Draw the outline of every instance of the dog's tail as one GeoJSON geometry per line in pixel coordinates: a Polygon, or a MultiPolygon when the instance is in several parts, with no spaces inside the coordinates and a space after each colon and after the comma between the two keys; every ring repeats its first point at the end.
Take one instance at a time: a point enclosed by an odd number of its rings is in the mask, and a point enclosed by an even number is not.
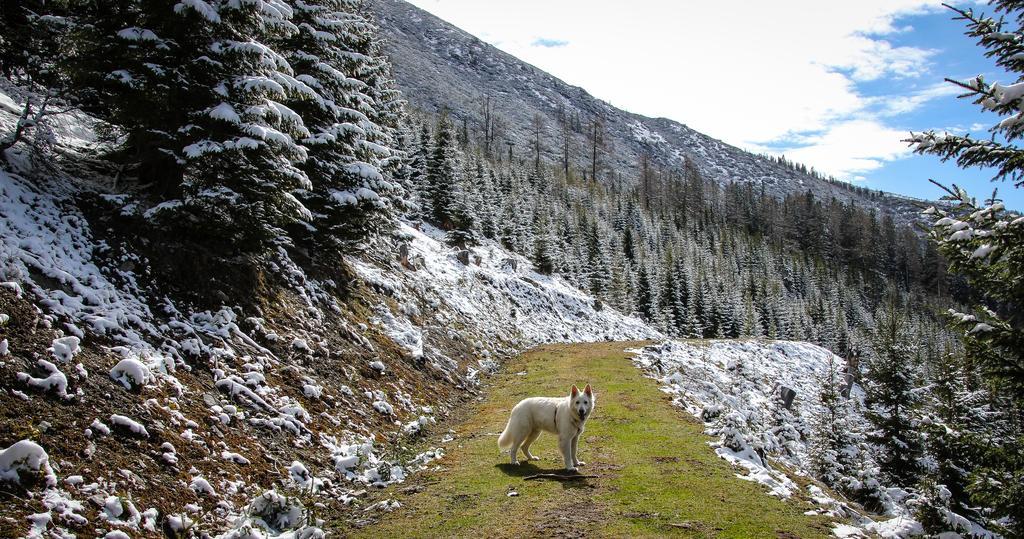
{"type": "Polygon", "coordinates": [[[505,428],[499,437],[497,443],[500,450],[507,450],[511,449],[512,443],[512,436],[510,432],[510,424],[507,424],[505,428]]]}

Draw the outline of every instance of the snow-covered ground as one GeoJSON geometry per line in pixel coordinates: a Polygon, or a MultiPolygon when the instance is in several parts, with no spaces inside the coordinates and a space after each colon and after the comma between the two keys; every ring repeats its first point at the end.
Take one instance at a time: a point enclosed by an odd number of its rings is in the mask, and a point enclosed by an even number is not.
{"type": "MultiPolygon", "coordinates": [[[[615,341],[660,338],[660,334],[639,320],[598,304],[593,297],[571,286],[561,279],[537,273],[527,259],[502,248],[490,240],[467,250],[468,265],[458,259],[459,250],[447,247],[443,242],[444,233],[428,225],[421,225],[418,229],[403,223],[397,232],[398,242],[407,245],[410,264],[414,269],[402,270],[399,263],[378,259],[375,264],[355,259],[350,261],[361,277],[401,303],[399,313],[385,314],[377,319],[390,335],[413,355],[422,354],[424,331],[451,331],[455,320],[478,328],[480,333],[494,339],[520,343],[520,347],[543,343],[568,342],[615,341]],[[409,322],[409,315],[420,315],[424,310],[433,310],[442,326],[433,328],[417,327],[409,322]],[[410,298],[418,300],[410,305],[410,298]]],[[[487,351],[487,343],[475,342],[474,347],[487,351]]],[[[394,249],[382,248],[379,252],[392,253],[394,249]]]]}
{"type": "MultiPolygon", "coordinates": [[[[635,364],[661,383],[661,389],[673,397],[673,402],[704,422],[706,432],[714,438],[712,445],[719,456],[746,471],[737,477],[766,485],[772,495],[785,498],[795,495],[803,489],[783,470],[813,479],[810,446],[815,425],[823,411],[819,395],[827,380],[842,383],[847,362],[825,349],[806,342],[711,340],[693,342],[667,341],[635,350],[635,364]],[[791,406],[785,407],[783,395],[793,391],[791,406]]],[[[905,537],[922,534],[923,530],[908,507],[909,493],[897,488],[884,489],[885,518],[871,519],[863,510],[834,493],[811,482],[801,493],[820,507],[814,512],[843,520],[833,530],[838,537],[905,537]]],[[[863,429],[867,424],[862,412],[864,394],[860,386],[850,381],[849,391],[844,403],[851,424],[863,429]]],[[[992,533],[959,516],[961,523],[979,537],[994,537],[992,533]]]]}

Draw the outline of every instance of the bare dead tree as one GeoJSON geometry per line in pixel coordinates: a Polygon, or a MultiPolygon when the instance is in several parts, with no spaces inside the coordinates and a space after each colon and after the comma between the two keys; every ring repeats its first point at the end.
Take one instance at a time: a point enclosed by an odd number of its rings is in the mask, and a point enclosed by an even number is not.
{"type": "Polygon", "coordinates": [[[490,133],[491,141],[488,146],[493,149],[499,159],[500,159],[502,153],[499,147],[494,146],[500,146],[500,142],[496,144],[495,142],[504,138],[507,131],[505,119],[492,112],[491,114],[490,125],[491,135],[490,133]]]}
{"type": "Polygon", "coordinates": [[[561,129],[561,159],[562,169],[565,179],[568,180],[569,174],[569,160],[571,132],[570,120],[564,104],[560,104],[558,111],[558,117],[561,129]]]}
{"type": "Polygon", "coordinates": [[[643,207],[646,209],[650,209],[651,181],[650,152],[646,147],[641,152],[640,158],[641,180],[641,199],[643,207]]]}
{"type": "Polygon", "coordinates": [[[533,135],[534,166],[536,171],[540,172],[541,139],[541,136],[545,128],[544,119],[540,114],[534,114],[531,120],[531,127],[533,135]]]}
{"type": "Polygon", "coordinates": [[[596,182],[597,178],[597,172],[599,160],[599,150],[604,148],[604,128],[603,121],[600,117],[596,116],[591,119],[587,135],[588,141],[590,145],[591,163],[590,172],[591,180],[596,182]]]}
{"type": "Polygon", "coordinates": [[[483,143],[484,154],[489,157],[491,156],[491,148],[494,137],[494,123],[493,108],[490,96],[485,96],[482,103],[481,113],[482,117],[482,134],[481,139],[483,143]]]}

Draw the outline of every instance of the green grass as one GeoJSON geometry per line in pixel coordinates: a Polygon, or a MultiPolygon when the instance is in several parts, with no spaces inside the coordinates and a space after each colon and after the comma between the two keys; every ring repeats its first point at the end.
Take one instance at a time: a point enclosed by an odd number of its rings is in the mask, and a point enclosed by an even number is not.
{"type": "Polygon", "coordinates": [[[699,423],[671,404],[654,381],[643,377],[628,359],[624,343],[549,345],[531,351],[508,363],[502,373],[492,378],[486,400],[476,404],[457,428],[456,440],[447,444],[440,471],[425,472],[412,481],[422,490],[411,494],[387,492],[404,506],[364,529],[332,531],[356,537],[433,537],[550,536],[582,533],[607,537],[671,535],[693,537],[827,537],[831,526],[828,519],[803,515],[810,505],[770,497],[762,486],[735,478],[736,471],[713,453],[699,423]],[[580,442],[580,458],[587,463],[580,472],[601,477],[567,482],[522,480],[528,474],[559,471],[562,466],[554,435],[543,433],[531,451],[543,460],[523,466],[510,466],[507,454],[499,455],[495,442],[512,406],[529,395],[557,396],[567,392],[572,383],[582,384],[593,383],[597,396],[597,407],[580,442]],[[520,494],[514,498],[506,494],[512,488],[520,494]]]}

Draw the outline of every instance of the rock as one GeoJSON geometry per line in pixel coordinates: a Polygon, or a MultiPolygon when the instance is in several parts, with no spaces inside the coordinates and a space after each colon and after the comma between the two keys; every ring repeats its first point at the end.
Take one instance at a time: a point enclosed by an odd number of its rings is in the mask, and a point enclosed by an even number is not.
{"type": "Polygon", "coordinates": [[[783,386],[782,386],[780,391],[780,395],[783,400],[784,407],[789,410],[797,393],[793,389],[783,386]]]}
{"type": "Polygon", "coordinates": [[[595,311],[599,312],[603,310],[603,302],[599,299],[595,298],[594,302],[593,307],[595,311]]]}
{"type": "Polygon", "coordinates": [[[470,265],[470,252],[467,250],[462,250],[458,252],[456,256],[459,262],[466,266],[470,265]]]}

